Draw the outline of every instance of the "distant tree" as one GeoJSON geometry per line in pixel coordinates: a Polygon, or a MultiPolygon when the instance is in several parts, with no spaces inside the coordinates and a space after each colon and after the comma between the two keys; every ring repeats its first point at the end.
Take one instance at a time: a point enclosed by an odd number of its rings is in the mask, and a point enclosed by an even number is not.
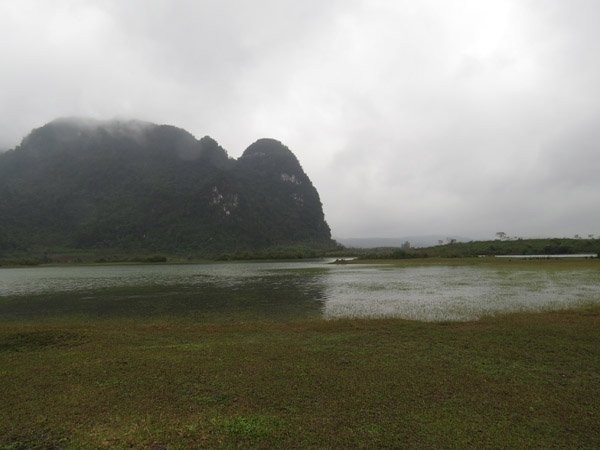
{"type": "Polygon", "coordinates": [[[454,244],[456,243],[456,239],[454,238],[447,238],[448,243],[450,244],[454,244]]]}
{"type": "Polygon", "coordinates": [[[496,232],[496,237],[501,240],[505,240],[507,238],[507,234],[505,232],[499,231],[501,232],[496,232]]]}
{"type": "Polygon", "coordinates": [[[440,239],[439,241],[438,239],[438,244],[441,245],[443,245],[444,241],[440,239]]]}
{"type": "Polygon", "coordinates": [[[405,241],[401,246],[402,249],[407,250],[405,249],[410,249],[411,247],[411,245],[409,241],[405,241]]]}

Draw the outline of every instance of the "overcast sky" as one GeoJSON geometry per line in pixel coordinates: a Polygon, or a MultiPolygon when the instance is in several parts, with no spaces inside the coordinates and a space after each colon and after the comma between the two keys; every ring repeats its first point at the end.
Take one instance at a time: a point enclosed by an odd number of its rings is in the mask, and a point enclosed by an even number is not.
{"type": "Polygon", "coordinates": [[[12,148],[32,129],[60,116],[123,117],[177,125],[199,137],[212,135],[234,158],[259,137],[273,137],[285,143],[296,155],[320,193],[326,217],[335,237],[392,237],[431,234],[492,238],[498,230],[513,236],[574,236],[600,232],[600,0],[195,0],[0,0],[0,148],[12,148]]]}

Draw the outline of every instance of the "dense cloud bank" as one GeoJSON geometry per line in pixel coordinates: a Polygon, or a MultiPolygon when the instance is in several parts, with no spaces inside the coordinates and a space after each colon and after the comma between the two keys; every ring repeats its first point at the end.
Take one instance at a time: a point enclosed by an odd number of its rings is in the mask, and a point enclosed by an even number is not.
{"type": "Polygon", "coordinates": [[[514,235],[565,235],[599,233],[600,213],[594,202],[600,195],[598,137],[600,80],[600,4],[594,0],[554,1],[430,1],[422,2],[373,0],[327,1],[127,1],[105,0],[40,2],[29,0],[10,0],[0,3],[0,53],[3,69],[0,73],[0,149],[14,147],[29,130],[59,116],[128,117],[182,126],[197,136],[214,135],[233,156],[239,156],[247,143],[261,136],[273,136],[294,148],[321,194],[327,218],[336,236],[396,236],[439,233],[491,238],[497,230],[514,235]]]}

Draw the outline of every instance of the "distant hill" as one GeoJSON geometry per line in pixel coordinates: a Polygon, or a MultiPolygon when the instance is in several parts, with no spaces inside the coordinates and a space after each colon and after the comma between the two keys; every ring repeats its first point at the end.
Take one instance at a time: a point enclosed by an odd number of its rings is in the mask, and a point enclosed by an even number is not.
{"type": "Polygon", "coordinates": [[[90,249],[99,248],[163,250],[187,250],[209,255],[227,251],[238,251],[299,244],[315,247],[328,247],[334,245],[323,213],[319,195],[293,153],[281,143],[272,139],[261,139],[250,145],[239,159],[232,159],[216,141],[208,136],[198,139],[182,128],[137,121],[71,119],[56,120],[34,130],[14,149],[0,154],[0,251],[24,251],[50,248],[90,249]]]}
{"type": "Polygon", "coordinates": [[[424,248],[413,248],[407,249],[384,247],[386,248],[363,248],[354,252],[354,256],[369,259],[395,259],[435,257],[448,258],[463,258],[468,257],[518,255],[525,257],[539,255],[595,255],[600,254],[600,239],[541,238],[541,239],[491,240],[447,243],[424,248]]]}
{"type": "Polygon", "coordinates": [[[452,238],[457,242],[468,242],[470,239],[464,237],[454,236],[430,235],[420,235],[418,236],[409,236],[398,238],[335,238],[339,243],[345,246],[353,248],[382,248],[401,247],[407,242],[409,242],[411,247],[416,248],[428,247],[437,245],[448,243],[452,238]]]}

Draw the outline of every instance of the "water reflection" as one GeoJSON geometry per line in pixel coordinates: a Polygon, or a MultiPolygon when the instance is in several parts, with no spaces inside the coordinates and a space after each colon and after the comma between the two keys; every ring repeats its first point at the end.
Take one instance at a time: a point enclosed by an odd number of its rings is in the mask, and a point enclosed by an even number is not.
{"type": "Polygon", "coordinates": [[[324,317],[376,317],[395,316],[410,319],[430,321],[453,321],[472,320],[502,312],[557,309],[583,303],[600,301],[600,272],[591,270],[552,270],[537,268],[522,270],[507,268],[497,269],[488,267],[448,266],[391,268],[347,266],[330,275],[331,279],[324,283],[327,287],[324,317]]]}
{"type": "Polygon", "coordinates": [[[324,290],[321,274],[324,269],[306,268],[295,266],[290,271],[285,264],[275,270],[272,264],[247,263],[243,264],[220,264],[165,266],[117,266],[23,269],[21,273],[13,272],[5,278],[0,297],[0,317],[7,319],[73,316],[96,318],[173,316],[196,319],[210,318],[243,320],[266,319],[297,319],[322,317],[324,290]]]}
{"type": "Polygon", "coordinates": [[[556,270],[540,268],[524,269],[463,266],[404,267],[331,265],[324,261],[283,263],[223,263],[191,265],[54,267],[0,270],[0,318],[36,318],[69,315],[91,317],[134,317],[175,316],[196,319],[214,318],[242,320],[259,318],[280,320],[284,319],[391,316],[430,321],[469,320],[500,312],[560,308],[582,302],[600,302],[600,270],[556,270]]]}

